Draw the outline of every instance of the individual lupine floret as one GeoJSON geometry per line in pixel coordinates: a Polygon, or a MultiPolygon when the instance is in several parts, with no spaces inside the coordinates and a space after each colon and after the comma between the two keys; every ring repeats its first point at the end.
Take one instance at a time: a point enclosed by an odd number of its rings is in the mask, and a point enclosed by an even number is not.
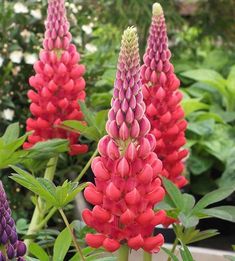
{"type": "Polygon", "coordinates": [[[17,231],[16,233],[15,223],[12,217],[11,216],[11,212],[8,201],[7,202],[7,197],[5,192],[1,180],[0,183],[0,261],[9,260],[25,261],[24,256],[26,252],[26,247],[25,245],[22,241],[18,240],[17,231]]]}
{"type": "Polygon", "coordinates": [[[24,148],[29,148],[36,143],[42,141],[55,138],[61,138],[68,139],[70,143],[70,155],[87,152],[87,145],[77,144],[79,136],[79,134],[64,130],[58,127],[63,120],[83,120],[83,115],[78,104],[78,100],[84,101],[85,97],[85,81],[83,77],[85,70],[84,65],[79,64],[80,56],[75,47],[71,42],[72,37],[69,31],[69,24],[66,17],[66,13],[64,5],[64,0],[49,0],[45,37],[43,44],[43,49],[40,53],[40,59],[34,64],[35,76],[30,77],[29,82],[34,89],[28,92],[28,96],[31,101],[30,110],[33,116],[27,120],[27,131],[35,131],[29,137],[27,142],[24,144],[24,148]]]}
{"type": "Polygon", "coordinates": [[[155,137],[157,142],[155,150],[162,161],[163,165],[163,172],[162,174],[172,181],[179,187],[181,187],[187,184],[187,180],[182,174],[184,167],[183,160],[189,152],[181,147],[186,143],[185,134],[187,123],[184,117],[184,111],[180,105],[183,95],[179,90],[180,82],[174,72],[174,68],[170,61],[171,53],[168,47],[168,41],[165,20],[162,8],[157,2],[153,6],[153,14],[146,51],[144,55],[144,63],[141,69],[141,78],[143,85],[143,93],[146,106],[146,115],[150,121],[151,125],[151,132],[155,137]]]}
{"type": "Polygon", "coordinates": [[[95,185],[91,184],[85,189],[84,193],[86,200],[95,206],[92,211],[87,209],[83,211],[83,219],[87,225],[94,228],[98,234],[86,234],[86,240],[89,246],[97,248],[102,246],[108,251],[116,251],[120,246],[120,244],[127,244],[130,248],[137,249],[142,248],[146,251],[151,252],[158,252],[160,247],[164,241],[164,237],[160,234],[152,236],[153,229],[165,218],[165,211],[159,211],[155,213],[153,209],[154,205],[163,199],[165,192],[161,185],[161,181],[158,176],[162,169],[162,163],[154,152],[156,142],[153,135],[149,134],[150,126],[149,120],[145,117],[145,106],[141,89],[138,41],[136,30],[135,28],[129,28],[123,33],[121,49],[119,57],[113,96],[109,113],[106,127],[108,135],[103,137],[98,144],[98,148],[100,155],[93,160],[92,167],[95,177],[95,185]]]}

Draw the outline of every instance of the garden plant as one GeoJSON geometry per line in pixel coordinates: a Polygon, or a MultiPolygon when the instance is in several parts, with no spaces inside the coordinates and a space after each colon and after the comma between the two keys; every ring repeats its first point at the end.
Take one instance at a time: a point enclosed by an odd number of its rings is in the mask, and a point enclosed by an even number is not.
{"type": "MultiPolygon", "coordinates": [[[[33,212],[28,214],[29,221],[17,220],[21,213],[15,208],[11,212],[11,203],[4,188],[8,181],[8,177],[4,177],[0,183],[0,260],[55,261],[93,261],[129,260],[134,251],[140,251],[139,260],[149,261],[161,251],[166,253],[168,261],[173,260],[194,261],[193,255],[187,245],[219,235],[218,229],[200,229],[199,224],[200,220],[215,218],[235,223],[235,205],[215,205],[233,194],[235,190],[235,175],[234,155],[235,135],[234,131],[235,109],[234,91],[235,81],[235,66],[231,67],[226,79],[212,68],[194,68],[190,70],[182,70],[173,65],[171,58],[174,54],[170,50],[166,23],[162,6],[158,3],[153,4],[149,31],[140,23],[137,28],[133,26],[126,27],[121,37],[120,30],[112,40],[118,43],[119,56],[115,51],[117,63],[113,61],[110,75],[105,74],[102,68],[95,71],[87,58],[85,64],[73,41],[77,35],[71,34],[64,0],[48,0],[44,34],[38,58],[33,65],[34,74],[30,76],[27,94],[30,104],[24,118],[25,134],[22,130],[22,123],[7,124],[0,139],[0,165],[1,173],[9,173],[10,184],[16,183],[28,196],[21,202],[33,205],[33,212]],[[175,241],[170,248],[166,247],[164,235],[155,231],[160,226],[173,228],[175,241]],[[96,82],[96,86],[85,87],[93,72],[104,78],[96,82]],[[95,88],[110,81],[114,86],[111,91],[105,90],[95,94],[95,88]],[[211,176],[214,164],[218,164],[223,170],[221,176],[213,180],[211,176]],[[140,32],[140,39],[146,46],[142,62],[140,53],[138,31],[140,32]],[[189,192],[188,185],[193,181],[199,186],[192,185],[192,191],[198,190],[199,198],[189,192]],[[180,89],[181,82],[175,74],[179,72],[183,82],[187,82],[190,87],[180,89]],[[76,213],[76,221],[71,214],[71,210],[75,209],[74,200],[82,214],[76,213]],[[68,174],[67,167],[73,167],[73,175],[68,174]],[[199,184],[205,178],[204,186],[199,184]],[[86,204],[85,209],[78,204],[86,204]]],[[[107,59],[108,54],[101,50],[100,59],[107,59]]],[[[227,256],[228,260],[234,260],[233,256],[227,256]]],[[[9,83],[3,78],[2,85],[9,83]]],[[[6,70],[3,77],[8,78],[6,70]]],[[[102,66],[106,66],[104,60],[102,66]]]]}

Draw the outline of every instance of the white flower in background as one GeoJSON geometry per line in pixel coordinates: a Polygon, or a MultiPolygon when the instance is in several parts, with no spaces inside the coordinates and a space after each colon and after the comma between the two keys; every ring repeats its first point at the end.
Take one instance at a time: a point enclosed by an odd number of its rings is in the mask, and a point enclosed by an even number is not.
{"type": "Polygon", "coordinates": [[[78,10],[75,4],[73,3],[72,2],[69,6],[73,13],[78,13],[78,10]]]}
{"type": "Polygon", "coordinates": [[[10,60],[14,63],[20,63],[22,59],[23,55],[22,51],[13,51],[12,53],[11,51],[9,58],[10,56],[10,60]]]}
{"type": "Polygon", "coordinates": [[[90,35],[92,32],[92,28],[90,24],[86,25],[84,25],[82,26],[82,30],[88,35],[90,35]]]}
{"type": "Polygon", "coordinates": [[[8,108],[8,109],[3,110],[2,115],[3,118],[7,120],[12,121],[15,113],[14,111],[8,108]]]}
{"type": "Polygon", "coordinates": [[[78,5],[77,9],[78,7],[78,10],[82,10],[83,6],[82,8],[82,5],[78,5]]]}
{"type": "Polygon", "coordinates": [[[41,19],[42,18],[42,14],[40,9],[34,9],[36,10],[31,10],[30,13],[35,19],[41,19]]]}
{"type": "Polygon", "coordinates": [[[91,53],[93,53],[97,51],[97,47],[95,45],[88,43],[85,45],[86,50],[91,53]]]}
{"type": "Polygon", "coordinates": [[[75,37],[73,39],[75,43],[75,44],[80,45],[82,45],[82,38],[79,36],[75,37]]]}
{"type": "Polygon", "coordinates": [[[0,56],[0,68],[2,65],[4,60],[2,56],[0,56]]]}
{"type": "Polygon", "coordinates": [[[28,53],[24,53],[24,59],[26,64],[34,64],[37,60],[37,55],[35,54],[28,53]]]}
{"type": "Polygon", "coordinates": [[[19,2],[17,2],[14,6],[14,12],[17,13],[28,13],[29,10],[28,10],[27,6],[26,6],[23,4],[19,2]]]}
{"type": "Polygon", "coordinates": [[[31,32],[26,29],[25,29],[19,34],[23,37],[21,38],[24,38],[25,42],[29,42],[31,34],[31,32]]]}

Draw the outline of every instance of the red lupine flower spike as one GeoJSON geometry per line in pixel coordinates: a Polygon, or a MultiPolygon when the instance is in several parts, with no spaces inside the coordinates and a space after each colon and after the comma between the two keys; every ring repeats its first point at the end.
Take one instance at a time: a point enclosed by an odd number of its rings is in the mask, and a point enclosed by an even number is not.
{"type": "Polygon", "coordinates": [[[149,134],[150,124],[145,115],[145,106],[141,89],[138,43],[137,33],[135,28],[128,28],[124,33],[122,39],[122,43],[120,52],[112,102],[106,127],[108,134],[100,140],[98,147],[100,156],[95,158],[92,163],[92,167],[95,177],[95,185],[91,184],[85,189],[84,193],[86,200],[96,206],[91,210],[85,209],[82,216],[87,225],[94,228],[98,233],[94,235],[90,234],[86,235],[86,242],[92,247],[98,247],[102,246],[108,251],[116,251],[120,246],[120,244],[126,244],[131,248],[136,249],[143,248],[147,251],[152,252],[157,252],[163,243],[163,235],[151,236],[155,226],[163,221],[166,212],[162,211],[154,213],[153,209],[154,205],[163,199],[165,192],[161,185],[161,181],[158,176],[162,169],[162,163],[154,152],[156,142],[153,135],[149,134]]]}
{"type": "Polygon", "coordinates": [[[188,155],[188,151],[182,148],[186,141],[185,138],[185,131],[187,124],[184,118],[184,113],[180,103],[182,96],[178,89],[180,85],[180,81],[175,75],[173,66],[170,62],[171,53],[168,47],[168,41],[165,21],[163,11],[161,5],[156,2],[153,6],[153,14],[146,51],[143,58],[144,62],[143,66],[141,68],[141,78],[143,86],[144,101],[146,105],[146,114],[151,124],[151,132],[155,137],[157,142],[155,150],[162,161],[163,165],[163,170],[162,174],[172,181],[180,188],[187,184],[187,180],[182,174],[184,167],[183,159],[188,155]]]}
{"type": "Polygon", "coordinates": [[[49,0],[45,37],[43,43],[44,48],[40,53],[40,58],[34,65],[35,75],[29,78],[29,82],[33,89],[28,92],[28,96],[31,101],[30,110],[33,116],[27,120],[27,131],[33,131],[28,140],[24,145],[25,149],[29,148],[39,141],[44,141],[49,139],[58,138],[68,139],[70,143],[70,154],[75,155],[79,153],[84,153],[88,150],[86,145],[77,144],[79,134],[66,131],[58,127],[60,123],[66,120],[83,120],[83,115],[78,104],[78,100],[84,100],[86,95],[84,90],[85,86],[85,82],[83,75],[85,71],[85,67],[81,64],[79,64],[80,56],[75,47],[71,42],[72,37],[69,31],[69,24],[66,17],[66,13],[64,5],[64,0],[49,0]]]}

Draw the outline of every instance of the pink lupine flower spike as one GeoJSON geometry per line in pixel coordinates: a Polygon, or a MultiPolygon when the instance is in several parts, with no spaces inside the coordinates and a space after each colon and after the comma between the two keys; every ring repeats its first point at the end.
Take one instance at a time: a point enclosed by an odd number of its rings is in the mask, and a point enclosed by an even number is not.
{"type": "Polygon", "coordinates": [[[95,185],[91,184],[85,189],[84,194],[87,201],[94,205],[92,210],[86,209],[83,213],[83,218],[86,224],[96,230],[97,234],[86,234],[86,242],[92,247],[97,248],[102,246],[108,251],[112,252],[118,249],[121,244],[126,244],[128,247],[136,250],[142,248],[149,253],[158,252],[160,247],[165,240],[161,234],[151,236],[155,226],[162,222],[165,217],[165,211],[159,211],[155,213],[153,209],[154,205],[163,199],[165,192],[161,185],[161,181],[158,175],[162,170],[162,164],[154,151],[156,143],[154,135],[149,134],[150,128],[150,124],[145,115],[145,106],[141,89],[138,41],[136,29],[132,27],[124,31],[119,57],[112,101],[107,123],[106,127],[108,134],[101,139],[98,145],[100,155],[93,160],[92,167],[95,177],[95,185]]]}
{"type": "Polygon", "coordinates": [[[80,56],[75,47],[71,42],[72,37],[69,31],[69,24],[66,17],[66,13],[64,5],[64,0],[49,0],[45,37],[43,44],[43,49],[40,53],[40,59],[34,64],[35,76],[30,77],[29,82],[34,89],[28,92],[28,96],[31,101],[30,110],[33,116],[27,120],[27,131],[35,131],[29,137],[27,142],[24,144],[24,148],[29,148],[37,142],[55,138],[61,138],[68,139],[70,143],[70,155],[87,152],[87,145],[76,144],[80,134],[69,132],[57,127],[63,120],[83,120],[83,115],[78,104],[78,100],[85,100],[85,82],[83,76],[85,69],[84,65],[79,64],[80,56]]]}
{"type": "Polygon", "coordinates": [[[180,104],[183,96],[178,89],[179,89],[180,83],[174,72],[174,68],[170,61],[171,53],[168,47],[168,41],[165,21],[163,11],[161,5],[156,2],[153,6],[153,14],[146,51],[144,55],[144,63],[141,69],[141,78],[143,86],[143,93],[146,106],[146,115],[150,121],[151,125],[151,131],[150,133],[154,135],[157,141],[155,149],[163,164],[163,170],[162,175],[165,176],[173,182],[180,188],[187,184],[187,180],[182,174],[184,167],[183,160],[189,152],[181,147],[186,143],[185,136],[185,131],[187,124],[186,120],[184,118],[184,112],[180,104]]]}

